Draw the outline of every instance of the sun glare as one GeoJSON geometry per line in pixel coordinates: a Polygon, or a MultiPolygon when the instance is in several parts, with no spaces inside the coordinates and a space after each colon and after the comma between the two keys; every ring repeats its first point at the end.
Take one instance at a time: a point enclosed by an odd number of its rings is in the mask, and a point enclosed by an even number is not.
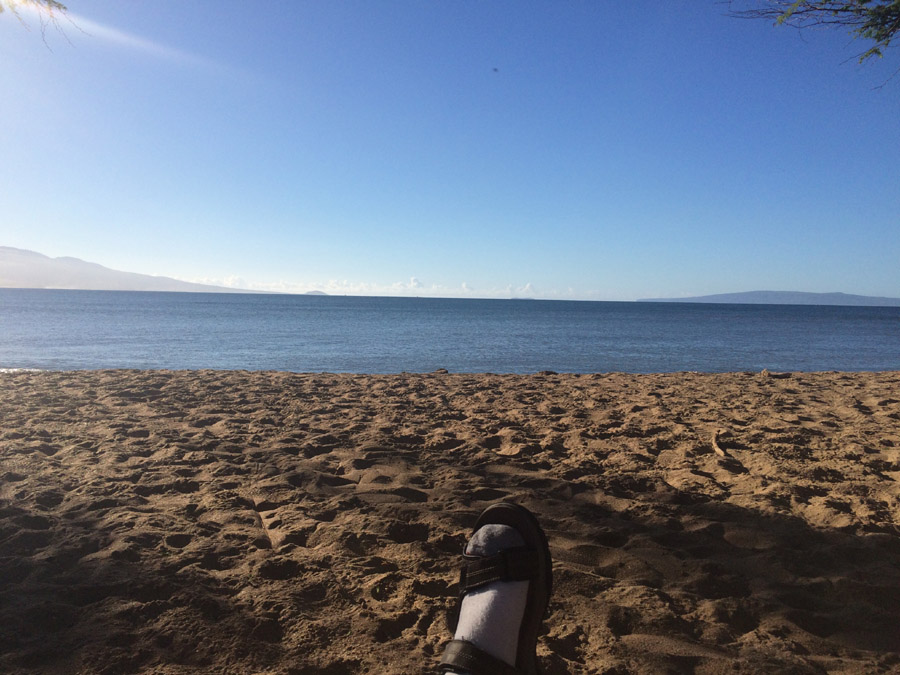
{"type": "Polygon", "coordinates": [[[60,16],[66,12],[66,6],[63,4],[54,0],[0,0],[0,13],[8,10],[13,14],[19,17],[24,13],[38,15],[45,20],[55,21],[60,16]]]}

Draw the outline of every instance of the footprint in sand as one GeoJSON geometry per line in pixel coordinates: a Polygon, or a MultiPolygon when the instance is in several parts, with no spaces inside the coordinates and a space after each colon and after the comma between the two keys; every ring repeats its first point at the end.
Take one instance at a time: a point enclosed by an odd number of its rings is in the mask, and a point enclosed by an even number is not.
{"type": "Polygon", "coordinates": [[[429,536],[430,528],[428,524],[422,523],[407,523],[396,521],[387,526],[387,537],[393,542],[402,544],[416,542],[427,541],[429,536]]]}
{"type": "Polygon", "coordinates": [[[171,547],[180,549],[185,547],[193,540],[193,535],[181,533],[183,534],[172,534],[165,537],[165,544],[171,547]]]}
{"type": "Polygon", "coordinates": [[[403,631],[414,626],[421,613],[414,611],[409,611],[394,616],[388,619],[384,619],[379,621],[373,636],[376,642],[383,643],[400,637],[403,631]]]}
{"type": "Polygon", "coordinates": [[[281,581],[291,579],[298,576],[301,571],[301,566],[297,561],[286,558],[273,558],[263,562],[257,570],[257,574],[264,579],[281,581]]]}

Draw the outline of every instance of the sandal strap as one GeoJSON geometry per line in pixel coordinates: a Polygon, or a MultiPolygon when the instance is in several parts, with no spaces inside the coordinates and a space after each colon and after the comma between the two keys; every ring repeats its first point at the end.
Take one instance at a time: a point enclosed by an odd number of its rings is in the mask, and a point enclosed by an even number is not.
{"type": "Polygon", "coordinates": [[[497,581],[522,581],[535,579],[539,571],[539,552],[527,547],[514,547],[502,551],[492,556],[487,557],[464,555],[465,563],[461,569],[459,589],[460,595],[497,581]]]}
{"type": "Polygon", "coordinates": [[[521,675],[520,671],[501,660],[480,649],[470,642],[461,640],[452,640],[444,650],[440,664],[441,668],[455,672],[465,672],[474,675],[521,675]]]}

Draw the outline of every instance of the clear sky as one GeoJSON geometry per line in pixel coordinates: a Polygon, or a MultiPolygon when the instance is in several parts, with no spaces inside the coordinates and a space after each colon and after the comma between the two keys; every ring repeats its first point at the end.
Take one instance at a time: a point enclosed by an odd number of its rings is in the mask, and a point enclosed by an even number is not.
{"type": "Polygon", "coordinates": [[[900,296],[900,74],[900,49],[860,67],[854,57],[868,46],[840,30],[804,31],[726,16],[727,6],[714,0],[658,0],[614,3],[584,0],[287,0],[257,3],[244,0],[68,0],[69,18],[44,33],[34,16],[0,13],[0,243],[55,256],[73,256],[122,270],[260,289],[358,294],[625,300],[767,289],[900,296]]]}

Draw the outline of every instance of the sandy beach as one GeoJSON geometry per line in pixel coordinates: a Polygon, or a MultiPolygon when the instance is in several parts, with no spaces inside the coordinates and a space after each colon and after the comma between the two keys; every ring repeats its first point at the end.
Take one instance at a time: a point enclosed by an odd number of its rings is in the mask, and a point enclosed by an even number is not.
{"type": "Polygon", "coordinates": [[[444,618],[452,605],[459,553],[478,512],[495,500],[513,499],[538,513],[550,539],[556,587],[539,650],[547,673],[900,673],[900,373],[768,373],[629,375],[473,375],[451,374],[347,375],[232,372],[91,371],[0,373],[0,673],[265,673],[285,675],[360,673],[403,674],[429,671],[448,637],[444,618]]]}

